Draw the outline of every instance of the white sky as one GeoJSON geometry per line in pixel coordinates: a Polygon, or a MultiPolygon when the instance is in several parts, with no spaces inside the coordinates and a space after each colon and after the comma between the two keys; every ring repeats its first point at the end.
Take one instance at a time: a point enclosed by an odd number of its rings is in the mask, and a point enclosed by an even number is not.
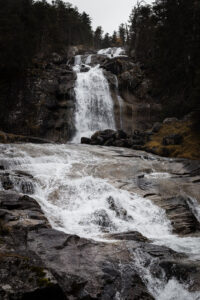
{"type": "MultiPolygon", "coordinates": [[[[98,26],[102,26],[104,33],[108,32],[112,34],[114,30],[117,30],[119,25],[128,21],[131,11],[135,4],[136,4],[137,0],[72,0],[64,1],[69,2],[75,6],[77,6],[80,12],[84,11],[89,14],[92,19],[93,28],[95,29],[98,26]]],[[[145,0],[145,2],[150,4],[154,0],[145,0]]]]}

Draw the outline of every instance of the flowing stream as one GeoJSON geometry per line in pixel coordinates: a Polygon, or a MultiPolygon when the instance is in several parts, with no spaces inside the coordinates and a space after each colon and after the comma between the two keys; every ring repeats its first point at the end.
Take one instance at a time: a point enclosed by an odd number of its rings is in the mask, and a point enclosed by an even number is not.
{"type": "MultiPolygon", "coordinates": [[[[125,182],[127,185],[134,181],[134,171],[143,168],[152,170],[148,175],[158,179],[163,174],[168,177],[172,176],[163,168],[153,171],[150,160],[125,157],[121,158],[116,151],[109,148],[72,144],[61,145],[14,144],[10,145],[0,145],[0,160],[5,169],[10,171],[15,191],[21,192],[25,182],[32,186],[33,196],[39,203],[53,228],[72,234],[100,241],[111,242],[105,237],[109,233],[118,233],[128,231],[137,231],[152,240],[154,244],[167,246],[179,252],[187,253],[192,259],[200,259],[200,237],[189,237],[181,238],[172,233],[172,227],[170,222],[167,218],[164,210],[153,204],[150,200],[124,188],[120,188],[120,184],[125,182]],[[21,172],[27,173],[26,181],[21,177],[16,176],[21,172]]],[[[77,80],[75,90],[77,103],[76,114],[76,126],[77,132],[73,141],[79,143],[81,136],[89,136],[96,130],[101,130],[109,128],[115,129],[112,100],[110,95],[108,83],[99,67],[90,67],[89,72],[80,72],[81,56],[77,56],[75,60],[77,73],[77,80]]],[[[150,267],[145,267],[145,261],[152,259],[138,251],[132,254],[137,262],[137,269],[152,295],[158,300],[195,300],[200,299],[200,293],[189,293],[187,288],[174,279],[166,281],[164,273],[159,279],[151,275],[150,267]]],[[[198,203],[193,199],[190,204],[198,218],[200,211],[198,203]]],[[[91,57],[88,57],[87,63],[91,63],[91,57]]],[[[156,260],[152,260],[150,264],[155,264],[156,260]]]]}

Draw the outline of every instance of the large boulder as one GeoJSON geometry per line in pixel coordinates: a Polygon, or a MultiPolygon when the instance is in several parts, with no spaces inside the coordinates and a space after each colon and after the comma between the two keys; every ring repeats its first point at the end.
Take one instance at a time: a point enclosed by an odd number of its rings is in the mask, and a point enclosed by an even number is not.
{"type": "Polygon", "coordinates": [[[126,57],[118,57],[111,59],[107,58],[107,60],[102,64],[101,65],[102,68],[116,75],[119,75],[133,68],[135,65],[130,58],[126,57]]]}

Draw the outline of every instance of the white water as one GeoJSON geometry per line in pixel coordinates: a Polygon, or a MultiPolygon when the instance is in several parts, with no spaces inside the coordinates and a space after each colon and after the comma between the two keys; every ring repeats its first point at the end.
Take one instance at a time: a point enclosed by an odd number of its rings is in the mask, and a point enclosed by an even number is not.
{"type": "Polygon", "coordinates": [[[102,55],[106,55],[107,57],[112,58],[122,56],[126,56],[125,54],[125,50],[123,48],[119,47],[114,47],[112,48],[108,48],[99,50],[98,53],[98,54],[102,55]]]}
{"type": "MultiPolygon", "coordinates": [[[[77,78],[75,87],[76,103],[75,122],[76,130],[76,134],[72,141],[72,142],[76,143],[80,142],[81,137],[90,137],[95,131],[109,129],[115,129],[115,124],[113,108],[113,101],[110,93],[109,86],[108,82],[103,73],[103,70],[98,66],[90,68],[89,72],[77,72],[77,78]]],[[[80,59],[77,58],[76,62],[80,63],[80,59]]],[[[78,68],[76,65],[76,71],[78,68]]]]}
{"type": "MultiPolygon", "coordinates": [[[[114,233],[128,231],[138,231],[150,239],[156,244],[168,246],[177,251],[186,253],[195,259],[200,259],[200,239],[191,237],[183,238],[178,237],[172,233],[171,225],[166,216],[164,211],[155,205],[150,200],[141,197],[136,194],[115,187],[105,176],[104,170],[109,169],[110,164],[120,164],[120,158],[105,155],[105,149],[80,145],[49,145],[20,144],[7,146],[0,145],[0,159],[2,164],[14,174],[16,171],[23,171],[33,176],[32,180],[35,190],[33,197],[38,201],[53,228],[72,234],[76,234],[82,237],[106,241],[105,236],[106,233],[114,233]]],[[[145,265],[146,259],[152,259],[148,257],[144,259],[143,253],[137,252],[133,256],[134,266],[136,261],[137,270],[143,279],[148,288],[156,300],[197,300],[200,294],[196,293],[189,293],[186,287],[180,284],[176,279],[166,280],[164,274],[159,278],[155,278],[150,271],[151,268],[145,265]]],[[[21,190],[19,183],[14,186],[17,191],[21,190]]],[[[152,260],[151,264],[156,262],[152,260]]],[[[117,180],[117,172],[115,176],[117,180]]]]}
{"type": "Polygon", "coordinates": [[[123,113],[123,104],[124,102],[119,93],[119,85],[117,76],[115,76],[116,84],[116,93],[119,107],[120,115],[119,114],[120,120],[120,129],[123,129],[123,117],[122,119],[123,113]]]}
{"type": "Polygon", "coordinates": [[[93,55],[89,55],[86,60],[85,63],[86,65],[90,65],[91,64],[92,56],[93,55]]]}
{"type": "Polygon", "coordinates": [[[167,281],[164,271],[159,267],[159,263],[158,259],[152,257],[146,253],[144,253],[141,249],[137,249],[134,253],[133,258],[134,264],[133,268],[137,267],[137,271],[140,275],[151,294],[153,295],[156,300],[192,300],[196,300],[200,299],[200,294],[197,292],[190,293],[187,289],[187,287],[181,284],[174,278],[167,281]],[[155,277],[152,274],[151,269],[156,269],[156,267],[159,272],[159,277],[155,277]]]}

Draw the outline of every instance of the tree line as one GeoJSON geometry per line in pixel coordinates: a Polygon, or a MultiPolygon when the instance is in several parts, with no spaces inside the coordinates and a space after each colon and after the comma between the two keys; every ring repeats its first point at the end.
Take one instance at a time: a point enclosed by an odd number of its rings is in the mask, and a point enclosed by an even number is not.
{"type": "Polygon", "coordinates": [[[26,0],[0,0],[0,72],[4,77],[7,73],[10,76],[16,73],[23,72],[30,63],[33,57],[38,54],[47,54],[53,51],[61,51],[68,46],[80,44],[90,45],[93,40],[93,35],[90,16],[84,12],[83,13],[79,13],[78,9],[69,4],[59,0],[52,1],[51,5],[45,0],[40,1],[26,0]]]}
{"type": "MultiPolygon", "coordinates": [[[[24,72],[36,55],[44,56],[54,51],[60,52],[68,48],[68,46],[79,45],[83,45],[97,49],[121,45],[121,41],[116,31],[111,37],[108,33],[104,34],[101,26],[97,27],[95,31],[92,30],[91,19],[87,12],[80,13],[77,8],[61,0],[55,0],[50,3],[45,0],[0,0],[0,76],[6,77],[15,76],[24,72]]],[[[122,23],[121,31],[125,30],[122,23]]]]}
{"type": "Polygon", "coordinates": [[[117,46],[125,46],[128,52],[141,66],[145,72],[152,80],[153,85],[152,90],[152,95],[154,99],[159,99],[163,107],[163,117],[171,115],[181,117],[192,111],[196,113],[196,119],[198,124],[200,120],[200,0],[155,0],[152,5],[145,4],[145,1],[138,1],[131,13],[127,24],[121,24],[118,29],[110,36],[107,34],[103,36],[101,27],[98,27],[97,41],[96,46],[106,47],[117,46]]]}
{"type": "Polygon", "coordinates": [[[126,44],[130,52],[141,65],[152,79],[153,85],[153,96],[160,98],[164,107],[164,111],[166,115],[175,115],[180,117],[191,111],[196,111],[200,121],[199,107],[200,101],[200,0],[157,0],[151,5],[147,5],[142,1],[137,4],[132,11],[129,21],[129,37],[126,44]]]}

